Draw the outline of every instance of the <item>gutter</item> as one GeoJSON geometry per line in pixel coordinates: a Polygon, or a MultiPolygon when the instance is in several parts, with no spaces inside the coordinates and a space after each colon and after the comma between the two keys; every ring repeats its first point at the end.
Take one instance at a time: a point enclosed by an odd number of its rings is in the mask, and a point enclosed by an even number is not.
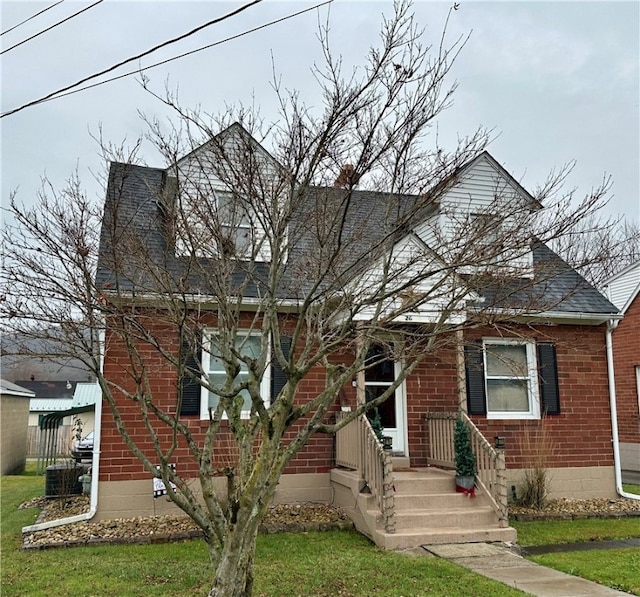
{"type": "Polygon", "coordinates": [[[606,337],[606,347],[608,378],[610,405],[612,428],[612,440],[614,460],[615,482],[617,493],[622,497],[636,500],[640,500],[640,495],[632,494],[624,491],[622,485],[622,481],[620,457],[617,412],[616,395],[614,371],[612,337],[612,333],[620,321],[611,319],[607,324],[606,337]]]}
{"type": "MultiPolygon", "coordinates": [[[[90,507],[88,512],[70,517],[45,522],[23,527],[21,532],[25,534],[89,520],[96,514],[98,503],[98,489],[99,473],[101,430],[102,404],[102,393],[100,399],[96,400],[95,409],[94,444],[92,460],[91,475],[90,507]]],[[[102,347],[100,369],[103,370],[104,357],[104,333],[102,330],[100,343],[102,347]]]]}

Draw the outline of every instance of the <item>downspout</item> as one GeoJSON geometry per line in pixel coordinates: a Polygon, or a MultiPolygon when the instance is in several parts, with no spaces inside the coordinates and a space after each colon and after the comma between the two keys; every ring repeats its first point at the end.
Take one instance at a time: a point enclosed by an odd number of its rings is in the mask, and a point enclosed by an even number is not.
{"type": "Polygon", "coordinates": [[[618,320],[609,320],[607,324],[606,337],[607,366],[612,430],[612,437],[616,491],[622,497],[630,499],[640,500],[640,495],[632,494],[624,491],[622,487],[622,480],[620,460],[619,439],[618,430],[616,397],[613,356],[612,333],[619,323],[618,320]]]}
{"type": "MultiPolygon", "coordinates": [[[[90,498],[90,507],[88,511],[82,514],[23,527],[22,533],[30,533],[69,524],[90,520],[96,514],[98,503],[98,489],[101,435],[102,393],[96,400],[95,411],[94,442],[91,473],[92,472],[90,498]]],[[[100,370],[103,371],[104,359],[104,329],[100,333],[100,370]]]]}

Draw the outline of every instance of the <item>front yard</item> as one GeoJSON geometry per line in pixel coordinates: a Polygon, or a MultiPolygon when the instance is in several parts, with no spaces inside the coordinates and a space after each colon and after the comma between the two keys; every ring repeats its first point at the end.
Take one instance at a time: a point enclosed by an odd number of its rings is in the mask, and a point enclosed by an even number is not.
{"type": "MultiPolygon", "coordinates": [[[[18,505],[43,493],[44,480],[41,476],[2,477],[1,495],[2,503],[2,597],[66,595],[121,596],[163,595],[167,596],[206,595],[210,587],[210,571],[203,541],[197,540],[168,544],[107,546],[21,551],[21,527],[33,523],[38,513],[35,508],[19,510],[18,505]]],[[[410,596],[426,595],[442,597],[456,595],[509,597],[522,596],[521,592],[485,578],[438,558],[419,557],[380,551],[362,536],[352,531],[267,535],[259,537],[255,566],[256,580],[254,594],[258,596],[334,596],[355,597],[401,595],[410,596]]]]}
{"type": "MultiPolygon", "coordinates": [[[[28,475],[2,478],[1,494],[2,506],[1,564],[3,596],[74,595],[90,594],[132,596],[153,594],[164,595],[206,595],[209,589],[210,570],[203,541],[195,540],[166,544],[105,546],[25,551],[21,549],[21,528],[34,522],[39,512],[37,508],[18,509],[19,505],[43,493],[44,478],[28,475]]],[[[431,595],[437,596],[470,595],[514,596],[524,594],[440,559],[381,551],[353,530],[265,535],[260,537],[257,550],[255,596],[327,596],[340,595],[348,597],[402,595],[408,596],[431,595]]],[[[640,596],[640,552],[636,549],[613,549],[543,555],[530,558],[541,564],[640,596]]],[[[523,522],[514,521],[521,546],[640,537],[640,516],[618,518],[523,522]]]]}

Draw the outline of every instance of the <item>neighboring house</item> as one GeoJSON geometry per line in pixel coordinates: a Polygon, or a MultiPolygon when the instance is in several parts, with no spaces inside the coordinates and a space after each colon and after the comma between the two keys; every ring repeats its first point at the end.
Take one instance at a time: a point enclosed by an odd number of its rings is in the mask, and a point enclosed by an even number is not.
{"type": "MultiPolygon", "coordinates": [[[[21,380],[16,382],[33,392],[35,397],[30,400],[29,409],[28,434],[27,448],[29,456],[36,456],[42,451],[42,434],[41,423],[47,415],[63,413],[71,408],[76,382],[62,381],[43,381],[21,380]]],[[[56,440],[52,450],[57,456],[63,456],[69,453],[72,437],[72,431],[73,419],[72,415],[62,415],[56,420],[56,440]]]]}
{"type": "Polygon", "coordinates": [[[606,293],[609,298],[620,310],[624,317],[613,332],[613,346],[619,441],[622,476],[623,482],[640,484],[640,310],[640,262],[636,262],[609,279],[606,284],[606,293]]]}
{"type": "Polygon", "coordinates": [[[27,449],[27,425],[29,413],[29,401],[35,394],[30,390],[3,379],[0,382],[0,416],[1,426],[0,433],[1,437],[0,470],[0,475],[16,474],[21,473],[25,468],[27,449]]]}
{"type": "MultiPolygon", "coordinates": [[[[450,336],[441,348],[425,359],[381,409],[385,434],[390,437],[397,470],[384,483],[398,491],[421,491],[421,480],[403,475],[422,474],[423,468],[435,463],[451,464],[451,459],[438,452],[438,421],[444,421],[462,405],[489,446],[497,436],[506,443],[506,477],[486,481],[487,488],[501,491],[501,500],[516,490],[523,473],[539,455],[534,447],[543,433],[551,440],[543,457],[551,477],[551,495],[581,498],[616,496],[605,343],[609,321],[617,318],[618,309],[546,246],[532,239],[524,253],[508,257],[514,270],[523,273],[505,280],[487,275],[482,287],[464,297],[467,314],[490,305],[502,313],[534,297],[538,306],[498,330],[490,322],[450,336]]],[[[134,268],[118,271],[109,259],[110,221],[117,203],[118,215],[129,222],[128,234],[139,235],[155,267],[180,278],[180,226],[166,220],[173,212],[157,199],[166,192],[170,170],[113,163],[110,171],[97,281],[106,291],[116,285],[140,296],[150,282],[146,272],[134,268]]],[[[490,222],[475,213],[490,205],[496,190],[533,210],[538,203],[486,151],[456,171],[455,176],[438,187],[439,200],[395,247],[401,259],[419,245],[437,248],[438,238],[456,216],[477,217],[480,225],[500,225],[500,213],[490,222]]],[[[318,434],[291,461],[277,488],[276,501],[333,501],[350,509],[359,527],[385,547],[404,545],[379,537],[367,521],[360,477],[360,445],[351,459],[342,453],[339,435],[337,456],[333,437],[318,434]]],[[[122,442],[109,409],[103,408],[101,424],[98,519],[164,512],[168,505],[153,501],[150,476],[122,442]]],[[[413,197],[354,190],[351,194],[353,226],[364,226],[363,243],[379,239],[389,200],[410,203],[413,197]]],[[[392,384],[399,366],[387,358],[356,383],[346,385],[334,410],[346,409],[392,384]]],[[[211,397],[200,390],[185,396],[180,416],[197,433],[206,431],[211,397]]],[[[127,384],[126,357],[117,335],[109,336],[104,357],[104,375],[114,384],[127,384]]],[[[162,368],[162,374],[152,378],[152,391],[165,408],[175,403],[179,377],[150,353],[148,366],[162,368]]],[[[301,237],[290,247],[286,265],[291,274],[290,284],[281,290],[282,299],[295,299],[297,284],[303,284],[305,238],[301,237]]],[[[515,534],[505,534],[505,519],[491,523],[493,530],[464,535],[459,527],[467,522],[450,523],[459,530],[431,541],[513,539],[515,534]]],[[[415,331],[438,316],[436,304],[424,304],[403,318],[402,326],[415,331]]],[[[299,400],[318,391],[326,377],[322,370],[316,370],[300,384],[299,400]]],[[[306,192],[320,202],[345,192],[337,187],[312,187],[306,192]]],[[[265,378],[264,396],[277,395],[282,373],[274,368],[265,378]]],[[[184,448],[176,450],[174,461],[183,474],[197,476],[184,448]]],[[[172,332],[159,321],[151,326],[155,339],[176,343],[172,332]]],[[[136,421],[136,404],[121,403],[125,419],[136,421]]],[[[217,363],[202,352],[204,370],[215,376],[217,363]]],[[[255,285],[244,288],[248,304],[260,294],[255,285]]],[[[456,495],[440,498],[439,509],[450,509],[456,495]]],[[[194,157],[207,152],[206,145],[181,162],[186,169],[194,157]]],[[[247,135],[237,124],[220,135],[247,135]]],[[[475,273],[461,266],[459,278],[475,273]]],[[[241,244],[242,221],[234,233],[241,244]]],[[[265,249],[257,261],[271,259],[265,249]]],[[[446,524],[442,515],[434,526],[446,524]]],[[[222,464],[228,455],[216,454],[222,464]]],[[[202,313],[205,326],[211,315],[202,313]]],[[[205,328],[204,347],[210,339],[205,328]]],[[[359,272],[363,279],[372,272],[359,272]]]]}
{"type": "Polygon", "coordinates": [[[95,429],[95,403],[101,396],[96,382],[44,381],[21,381],[21,385],[34,392],[35,397],[30,400],[27,453],[32,456],[38,456],[45,464],[54,461],[59,457],[69,457],[73,441],[78,433],[83,437],[95,429]]]}

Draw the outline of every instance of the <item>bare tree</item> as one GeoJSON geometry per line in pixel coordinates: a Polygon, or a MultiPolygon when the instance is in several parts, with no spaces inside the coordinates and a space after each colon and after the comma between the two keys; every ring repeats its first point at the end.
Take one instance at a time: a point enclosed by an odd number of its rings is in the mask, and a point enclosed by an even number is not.
{"type": "Polygon", "coordinates": [[[546,283],[568,268],[544,246],[595,212],[607,188],[600,188],[576,205],[551,182],[536,199],[507,185],[495,187],[490,206],[455,210],[443,199],[486,145],[486,132],[480,129],[448,153],[428,137],[437,115],[449,105],[455,87],[444,83],[463,41],[425,48],[408,6],[402,3],[382,26],[380,45],[370,51],[364,67],[347,74],[330,51],[327,28],[321,33],[326,65],[315,70],[322,110],[308,108],[295,92],[274,84],[281,107],[281,120],[266,127],[250,112],[241,110],[214,117],[183,109],[170,93],[160,99],[176,112],[177,124],[167,132],[159,121],[148,119],[149,136],[167,160],[164,170],[136,168],[136,149],[112,165],[104,213],[85,198],[76,177],[60,195],[49,187],[33,211],[11,202],[16,225],[4,229],[5,263],[1,312],[9,329],[29,337],[41,337],[54,324],[72,354],[83,360],[97,378],[119,433],[150,474],[163,480],[170,498],[202,528],[215,573],[210,595],[251,595],[256,534],[285,467],[315,433],[331,433],[386,400],[427,354],[452,341],[454,331],[489,323],[498,326],[509,317],[549,309],[568,297],[545,293],[546,283]],[[405,363],[394,384],[337,423],[329,416],[357,374],[389,356],[405,363]],[[204,428],[194,426],[182,413],[194,390],[209,395],[204,428]],[[302,399],[298,394],[309,374],[325,374],[323,387],[302,399]],[[282,371],[284,382],[269,401],[266,388],[272,365],[282,371]],[[192,463],[176,470],[169,466],[177,456],[192,463]],[[169,376],[173,394],[157,380],[169,376]],[[226,492],[215,483],[223,475],[226,492]]]}
{"type": "Polygon", "coordinates": [[[580,272],[586,279],[600,289],[608,279],[628,266],[640,260],[640,228],[637,223],[621,218],[604,221],[603,218],[594,215],[589,218],[575,225],[556,244],[556,250],[570,263],[575,263],[580,272]]]}

